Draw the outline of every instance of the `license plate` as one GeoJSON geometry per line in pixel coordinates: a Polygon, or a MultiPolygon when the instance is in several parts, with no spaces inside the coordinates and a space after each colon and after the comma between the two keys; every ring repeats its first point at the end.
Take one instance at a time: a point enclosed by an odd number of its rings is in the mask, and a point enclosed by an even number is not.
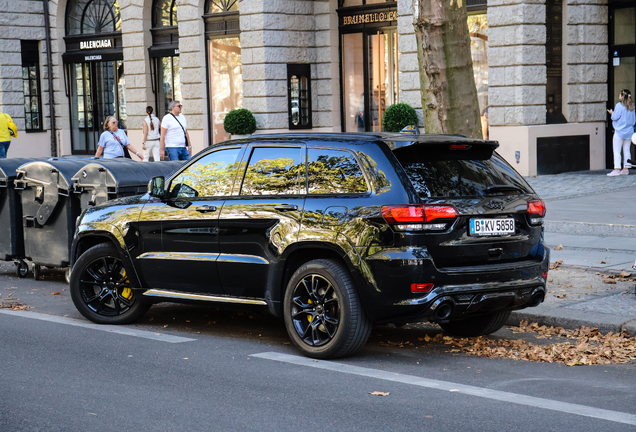
{"type": "Polygon", "coordinates": [[[470,219],[470,235],[479,236],[506,235],[515,233],[515,222],[513,218],[508,218],[504,219],[470,219]]]}

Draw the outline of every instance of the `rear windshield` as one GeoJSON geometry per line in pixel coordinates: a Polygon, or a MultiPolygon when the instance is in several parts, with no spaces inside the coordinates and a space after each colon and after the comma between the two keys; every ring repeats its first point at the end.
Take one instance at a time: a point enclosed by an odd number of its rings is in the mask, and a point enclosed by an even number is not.
{"type": "Polygon", "coordinates": [[[416,190],[421,197],[440,197],[498,195],[521,194],[532,193],[531,189],[526,182],[502,157],[488,149],[450,150],[446,148],[424,148],[420,146],[410,146],[393,151],[395,155],[403,167],[416,190]]]}

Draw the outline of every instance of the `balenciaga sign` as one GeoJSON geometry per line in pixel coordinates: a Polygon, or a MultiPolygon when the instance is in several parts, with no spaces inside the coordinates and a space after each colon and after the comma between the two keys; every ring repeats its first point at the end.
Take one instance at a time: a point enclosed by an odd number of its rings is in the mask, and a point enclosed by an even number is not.
{"type": "Polygon", "coordinates": [[[80,41],[80,50],[91,49],[96,49],[113,48],[113,39],[105,39],[103,40],[80,41]]]}

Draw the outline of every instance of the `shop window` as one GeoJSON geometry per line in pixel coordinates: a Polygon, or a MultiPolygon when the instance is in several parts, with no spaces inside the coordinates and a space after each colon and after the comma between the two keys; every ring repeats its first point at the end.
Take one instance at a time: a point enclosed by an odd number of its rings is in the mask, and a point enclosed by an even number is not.
{"type": "Polygon", "coordinates": [[[242,107],[242,69],[239,18],[239,0],[207,0],[205,4],[205,13],[204,18],[207,41],[207,52],[209,77],[208,82],[210,109],[210,123],[212,131],[210,135],[210,143],[214,144],[229,139],[229,135],[224,131],[223,120],[228,112],[242,107]]]}
{"type": "Polygon", "coordinates": [[[22,69],[23,90],[25,117],[25,131],[41,131],[43,128],[40,89],[39,56],[38,41],[21,41],[22,69]]]}
{"type": "Polygon", "coordinates": [[[311,91],[310,64],[287,64],[288,105],[289,129],[307,129],[312,128],[311,91]]]}
{"type": "Polygon", "coordinates": [[[475,83],[477,91],[481,121],[482,131],[484,139],[488,139],[488,36],[488,30],[487,15],[485,12],[468,16],[468,26],[471,43],[471,53],[475,83]]]}
{"type": "Polygon", "coordinates": [[[112,32],[121,31],[121,23],[120,8],[117,0],[70,0],[67,6],[66,21],[66,29],[67,35],[110,33],[112,32]]]}
{"type": "Polygon", "coordinates": [[[616,9],[614,12],[614,45],[628,45],[636,43],[636,33],[634,30],[636,26],[636,7],[630,7],[626,8],[616,9]]]}

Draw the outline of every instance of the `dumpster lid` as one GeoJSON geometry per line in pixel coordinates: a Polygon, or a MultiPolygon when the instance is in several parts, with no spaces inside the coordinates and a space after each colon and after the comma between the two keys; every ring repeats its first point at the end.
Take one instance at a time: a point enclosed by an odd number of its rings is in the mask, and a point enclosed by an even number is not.
{"type": "Polygon", "coordinates": [[[21,165],[16,171],[17,175],[14,184],[15,189],[25,189],[28,187],[32,187],[36,189],[36,195],[35,200],[40,203],[36,216],[37,220],[39,224],[45,224],[53,212],[59,200],[60,195],[69,197],[72,187],[72,182],[71,177],[83,166],[92,161],[86,158],[85,160],[76,160],[34,161],[21,165]]]}
{"type": "Polygon", "coordinates": [[[24,164],[42,159],[34,158],[7,158],[5,159],[0,159],[0,187],[6,187],[8,182],[12,182],[17,175],[16,171],[18,167],[24,164]]]}
{"type": "Polygon", "coordinates": [[[185,161],[162,161],[150,163],[141,163],[125,158],[118,158],[116,159],[105,159],[97,161],[94,160],[79,169],[72,178],[74,189],[77,192],[84,188],[113,188],[113,192],[116,193],[121,189],[132,187],[146,186],[151,178],[157,176],[166,176],[174,171],[184,165],[185,161]]]}

